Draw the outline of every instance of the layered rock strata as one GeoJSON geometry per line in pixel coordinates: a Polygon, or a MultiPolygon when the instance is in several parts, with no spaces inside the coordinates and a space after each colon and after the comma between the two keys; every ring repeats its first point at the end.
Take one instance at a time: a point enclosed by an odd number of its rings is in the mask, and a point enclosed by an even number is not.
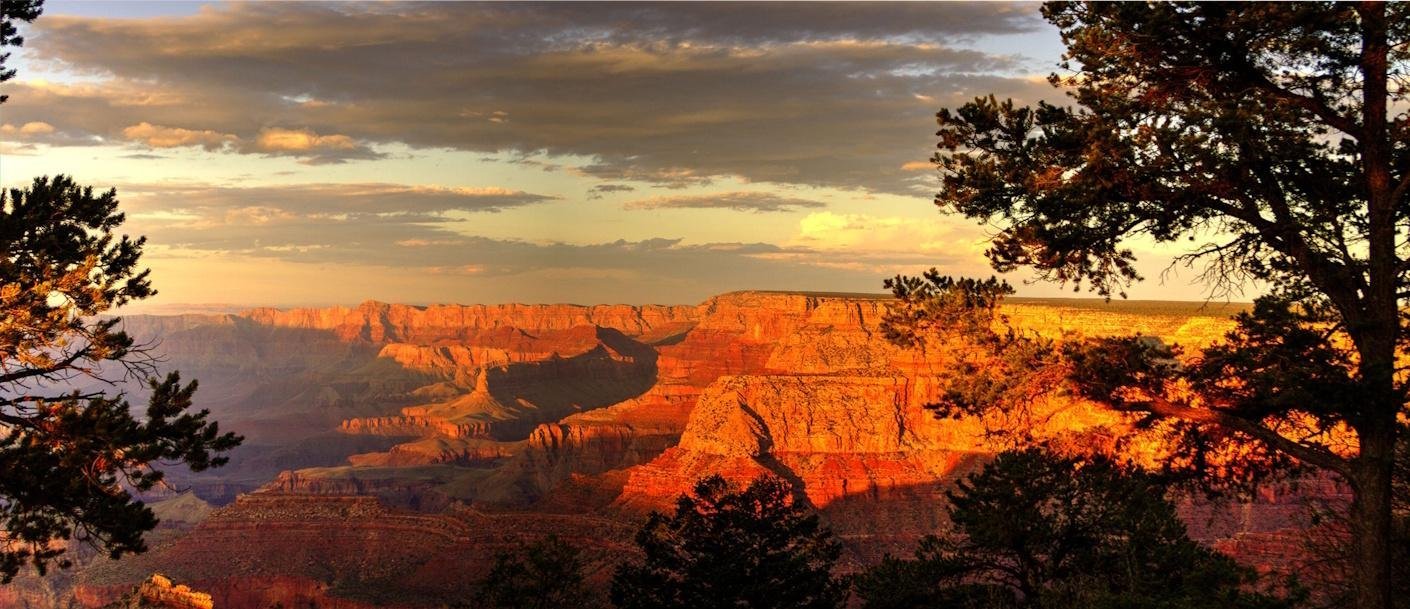
{"type": "MultiPolygon", "coordinates": [[[[123,568],[114,565],[82,585],[95,600],[130,574],[161,569],[213,592],[222,608],[264,607],[272,601],[358,608],[358,603],[429,604],[463,595],[495,551],[518,541],[555,533],[592,550],[596,582],[631,548],[629,540],[645,511],[664,508],[706,474],[721,473],[740,484],[766,472],[792,481],[846,542],[848,568],[858,568],[886,553],[908,554],[919,536],[944,529],[944,494],[956,479],[978,468],[998,449],[982,420],[939,420],[925,407],[945,390],[946,349],[904,350],[887,343],[879,330],[887,299],[844,295],[744,292],[720,295],[696,307],[465,306],[415,307],[370,303],[354,308],[284,311],[256,310],[231,322],[324,335],[372,354],[364,370],[416,381],[404,394],[410,403],[341,419],[348,437],[399,436],[405,441],[390,450],[353,455],[350,466],[295,470],[213,514],[192,532],[123,568]],[[258,597],[256,582],[280,592],[258,597]]],[[[1231,327],[1225,310],[1176,305],[1017,301],[1002,310],[1016,326],[1048,336],[1100,336],[1138,332],[1197,347],[1217,339],[1231,327]]],[[[1273,560],[1299,525],[1298,491],[1260,497],[1227,512],[1193,501],[1182,507],[1196,537],[1244,556],[1273,560]]],[[[1122,420],[1084,404],[1052,396],[1035,402],[1037,436],[1074,444],[1107,445],[1122,431],[1122,420]]]]}
{"type": "Polygon", "coordinates": [[[664,336],[688,326],[696,317],[696,306],[565,305],[448,305],[414,306],[368,301],[356,307],[337,307],[310,309],[255,309],[241,315],[257,323],[270,326],[331,331],[343,340],[359,340],[377,343],[426,343],[438,340],[455,340],[479,331],[506,327],[532,333],[586,326],[594,326],[617,329],[627,335],[649,337],[664,336]]]}
{"type": "MultiPolygon", "coordinates": [[[[609,576],[608,565],[622,555],[630,555],[631,528],[620,522],[587,515],[494,514],[454,505],[434,515],[386,507],[374,497],[337,495],[291,495],[269,491],[246,495],[220,510],[188,537],[124,561],[121,567],[129,571],[159,568],[179,580],[209,592],[222,609],[261,608],[282,604],[287,607],[435,607],[447,600],[473,597],[476,585],[487,572],[496,553],[516,548],[523,542],[554,534],[584,549],[589,563],[588,577],[600,584],[609,576]]],[[[107,570],[90,574],[77,591],[87,606],[99,605],[122,593],[120,587],[109,583],[116,574],[107,570]]]]}
{"type": "Polygon", "coordinates": [[[153,574],[127,597],[104,609],[214,609],[214,602],[210,594],[192,590],[189,586],[182,584],[175,584],[168,578],[160,574],[153,574]]]}

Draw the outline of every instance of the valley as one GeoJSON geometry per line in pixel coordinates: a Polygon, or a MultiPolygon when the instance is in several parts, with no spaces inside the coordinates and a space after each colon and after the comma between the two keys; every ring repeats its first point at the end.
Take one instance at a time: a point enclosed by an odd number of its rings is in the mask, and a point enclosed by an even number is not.
{"type": "MultiPolygon", "coordinates": [[[[592,583],[605,584],[614,565],[633,554],[632,534],[648,512],[667,508],[699,478],[716,472],[742,484],[765,472],[783,477],[818,510],[846,544],[842,567],[855,571],[889,554],[908,554],[921,536],[946,528],[944,491],[1004,447],[979,420],[937,418],[926,406],[945,392],[946,347],[904,350],[887,342],[878,328],[889,299],[871,295],[759,292],[725,293],[694,306],[446,305],[423,307],[368,302],[356,307],[250,311],[236,315],[128,316],[124,327],[158,346],[167,366],[201,382],[196,403],[247,438],[227,467],[196,475],[173,471],[169,491],[150,497],[165,520],[147,553],[114,561],[86,555],[77,568],[46,581],[28,577],[0,592],[0,607],[101,607],[157,572],[209,594],[219,608],[433,606],[470,595],[497,551],[552,534],[585,549],[592,583]]],[[[1228,330],[1238,305],[1012,299],[1002,311],[1017,328],[1054,338],[1138,333],[1189,346],[1207,346],[1228,330]]],[[[1330,483],[1269,490],[1244,503],[1216,505],[1187,497],[1181,506],[1194,537],[1269,569],[1293,565],[1307,493],[1341,501],[1345,491],[1330,483]]],[[[1031,433],[1058,447],[1108,447],[1129,432],[1130,420],[1066,396],[1043,396],[1032,405],[1041,422],[1031,433]]]]}

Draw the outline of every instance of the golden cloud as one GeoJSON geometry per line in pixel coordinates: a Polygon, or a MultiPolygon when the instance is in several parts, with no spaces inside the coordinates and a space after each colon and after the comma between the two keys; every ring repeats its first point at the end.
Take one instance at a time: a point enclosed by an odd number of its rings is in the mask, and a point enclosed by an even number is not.
{"type": "Polygon", "coordinates": [[[140,142],[152,148],[169,148],[193,146],[200,146],[209,150],[221,148],[226,145],[238,142],[239,138],[232,134],[221,133],[213,130],[196,130],[158,125],[142,122],[123,129],[122,134],[125,139],[140,142]]]}
{"type": "Polygon", "coordinates": [[[255,149],[264,152],[304,152],[324,150],[344,151],[359,148],[358,142],[349,136],[340,134],[320,135],[309,129],[297,129],[267,128],[260,132],[255,142],[255,149]]]}

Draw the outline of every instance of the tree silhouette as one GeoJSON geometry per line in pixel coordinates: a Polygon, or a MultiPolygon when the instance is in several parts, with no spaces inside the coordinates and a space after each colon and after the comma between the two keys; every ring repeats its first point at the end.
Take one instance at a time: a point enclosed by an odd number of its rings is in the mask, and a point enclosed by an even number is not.
{"type": "Polygon", "coordinates": [[[841,552],[840,545],[809,508],[793,498],[788,483],[774,476],[760,477],[742,491],[734,491],[723,478],[717,475],[699,481],[692,494],[680,497],[673,516],[653,513],[635,539],[645,555],[643,562],[622,565],[614,577],[610,598],[621,609],[717,609],[746,607],[752,609],[831,609],[841,607],[848,593],[845,583],[830,573],[841,552]]]}
{"type": "Polygon", "coordinates": [[[913,560],[888,559],[858,578],[856,586],[868,609],[932,608],[1011,609],[1085,607],[1242,608],[1287,606],[1282,600],[1248,591],[1255,578],[1249,570],[1189,539],[1173,505],[1164,498],[1164,481],[1104,458],[1077,460],[1031,450],[1004,452],[980,472],[969,476],[948,493],[952,533],[923,540],[913,560]]]}
{"type": "Polygon", "coordinates": [[[585,586],[584,571],[586,564],[579,549],[555,537],[549,537],[521,547],[513,552],[503,552],[497,555],[491,570],[482,583],[474,607],[489,609],[582,609],[598,606],[585,586]]]}
{"type": "MultiPolygon", "coordinates": [[[[3,50],[7,46],[23,46],[24,38],[18,34],[17,21],[31,22],[42,13],[43,0],[6,0],[0,4],[0,84],[14,77],[15,69],[5,69],[5,63],[12,54],[3,50]]],[[[0,105],[8,99],[8,95],[0,95],[0,105]]]]}
{"type": "Polygon", "coordinates": [[[156,361],[117,327],[120,319],[99,317],[107,310],[154,295],[146,270],[137,270],[144,240],[113,234],[123,221],[115,191],[98,194],[64,176],[35,179],[29,188],[0,193],[0,473],[0,580],[9,581],[26,562],[43,574],[52,561],[66,567],[64,539],[92,544],[114,557],[146,549],[141,536],[158,524],[151,510],[133,497],[130,490],[147,491],[163,480],[163,473],[152,466],[174,460],[197,472],[226,462],[222,454],[239,444],[240,437],[221,431],[205,410],[191,410],[196,383],[183,384],[175,372],[160,380],[154,378],[156,361]],[[135,418],[122,394],[108,395],[101,390],[72,389],[80,383],[114,385],[125,380],[146,380],[152,393],[142,418],[135,418]]]}
{"type": "Polygon", "coordinates": [[[1192,244],[1176,262],[1200,264],[1214,296],[1234,293],[1245,281],[1258,280],[1272,289],[1227,341],[1190,367],[1179,365],[1173,351],[1139,338],[1111,339],[1069,353],[1088,397],[1135,414],[1145,423],[1173,422],[1190,446],[1210,454],[1233,442],[1253,442],[1269,458],[1289,459],[1336,474],[1353,488],[1355,607],[1383,609],[1391,605],[1390,551],[1392,462],[1408,391],[1397,363],[1405,348],[1403,301],[1410,292],[1410,244],[1402,236],[1410,227],[1410,120],[1406,74],[1410,51],[1410,6],[1403,3],[1051,3],[1044,6],[1044,15],[1061,30],[1068,73],[1050,79],[1069,88],[1073,106],[1020,107],[988,97],[938,113],[940,151],[935,157],[944,185],[935,202],[940,207],[999,227],[987,256],[999,271],[1030,267],[1042,278],[1090,288],[1109,297],[1139,278],[1129,240],[1192,244]]]}

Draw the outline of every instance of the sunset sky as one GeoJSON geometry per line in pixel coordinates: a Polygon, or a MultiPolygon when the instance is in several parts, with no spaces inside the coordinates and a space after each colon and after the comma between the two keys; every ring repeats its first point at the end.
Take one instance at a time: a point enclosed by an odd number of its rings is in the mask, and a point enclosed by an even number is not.
{"type": "MultiPolygon", "coordinates": [[[[11,61],[19,76],[0,88],[12,97],[0,109],[0,185],[21,186],[37,175],[67,173],[98,188],[116,187],[129,215],[127,230],[150,237],[146,258],[161,293],[152,304],[317,305],[377,299],[398,302],[692,302],[736,288],[880,292],[882,278],[935,266],[954,274],[990,274],[982,256],[986,230],[965,219],[942,217],[930,202],[938,181],[928,159],[935,146],[934,112],[988,92],[1026,102],[1064,99],[1043,80],[1060,59],[1061,43],[1032,4],[618,4],[572,4],[86,3],[51,1],[11,61]]],[[[1134,243],[1148,281],[1130,292],[1133,298],[1199,299],[1190,270],[1160,281],[1166,257],[1134,243]]],[[[1053,285],[1019,285],[1023,296],[1071,294],[1053,285]]]]}

